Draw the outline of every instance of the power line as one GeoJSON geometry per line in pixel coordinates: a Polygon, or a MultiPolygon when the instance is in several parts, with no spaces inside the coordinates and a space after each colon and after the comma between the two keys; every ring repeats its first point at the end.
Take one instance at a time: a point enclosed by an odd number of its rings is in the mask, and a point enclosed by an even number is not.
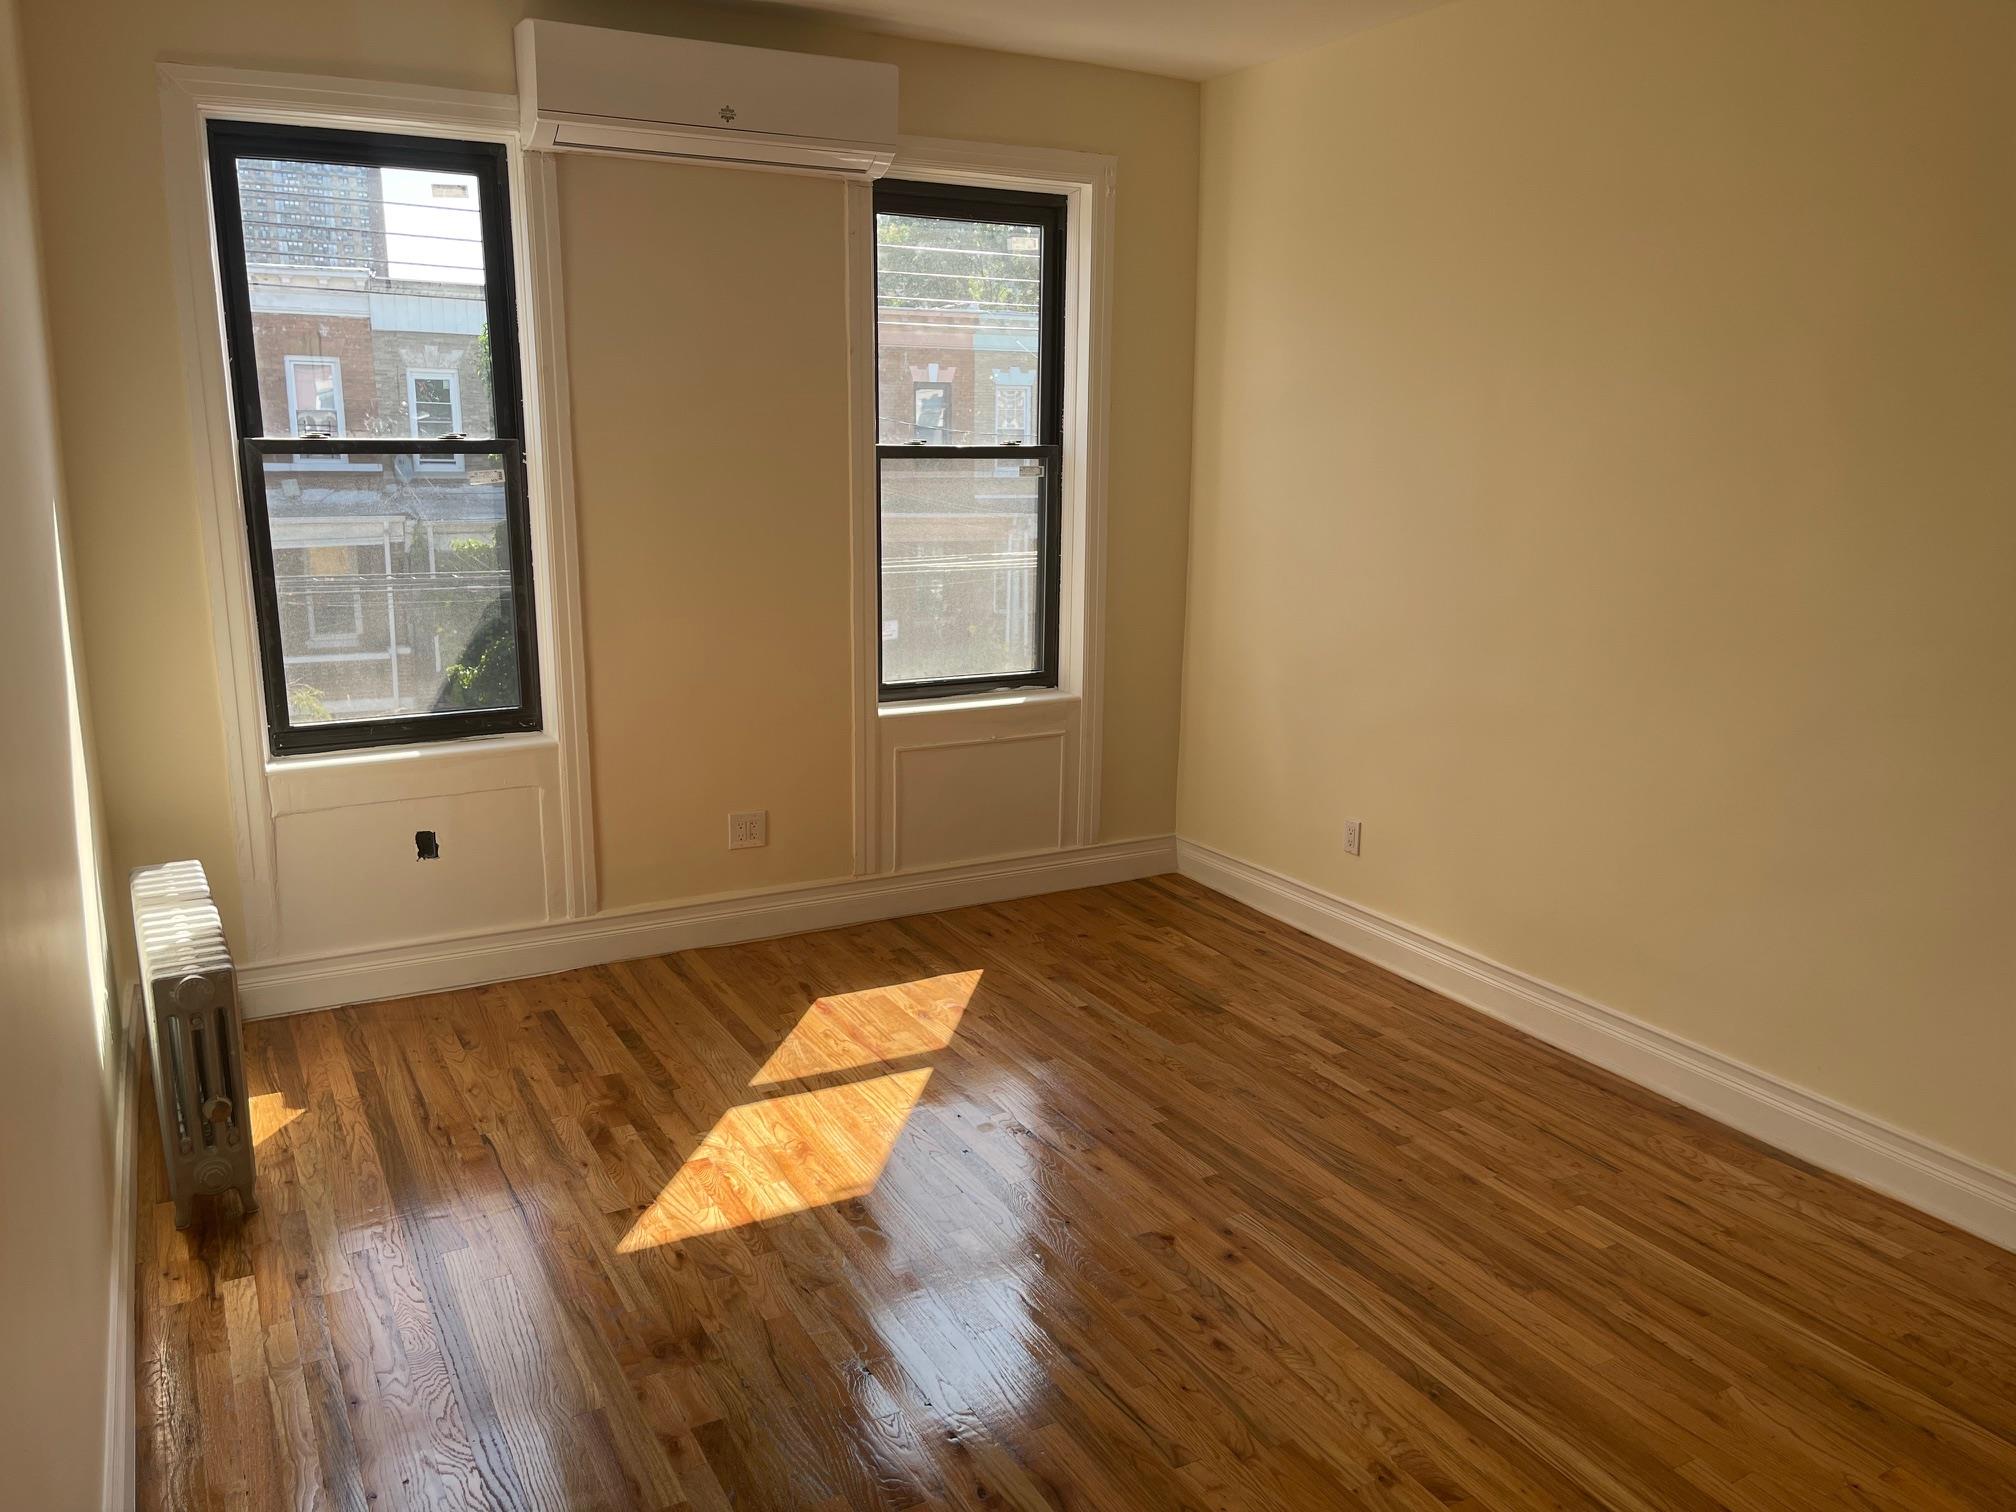
{"type": "Polygon", "coordinates": [[[1035,260],[1040,260],[1042,253],[981,248],[948,247],[928,246],[919,244],[877,240],[878,253],[889,251],[910,251],[1035,260]]]}
{"type": "Polygon", "coordinates": [[[431,201],[389,200],[374,195],[346,196],[322,194],[257,184],[248,185],[240,178],[241,201],[246,196],[279,201],[325,203],[360,209],[368,209],[372,207],[408,209],[434,213],[482,214],[484,207],[477,204],[470,205],[437,203],[431,201]]]}
{"type": "Polygon", "coordinates": [[[322,222],[295,222],[246,219],[241,221],[241,226],[268,228],[298,233],[326,234],[331,237],[359,238],[368,236],[381,243],[400,238],[446,241],[462,245],[480,247],[484,244],[481,236],[463,236],[400,230],[335,225],[322,222]]]}
{"type": "Polygon", "coordinates": [[[979,281],[998,283],[1041,284],[1041,278],[996,274],[944,272],[937,271],[883,268],[878,270],[878,279],[889,278],[924,278],[947,279],[970,282],[979,281]]]}
{"type": "MultiPolygon", "coordinates": [[[[339,275],[384,278],[391,275],[380,275],[358,264],[341,264],[315,260],[315,253],[277,250],[257,258],[255,266],[267,268],[276,267],[289,270],[318,271],[339,275]]],[[[483,274],[485,270],[482,264],[448,264],[424,261],[398,256],[389,256],[384,259],[388,266],[443,269],[457,272],[483,274]]],[[[254,283],[263,281],[252,277],[254,283]]]]}
{"type": "Polygon", "coordinates": [[[970,311],[982,318],[1012,318],[1035,323],[1041,304],[1015,300],[985,301],[963,300],[947,295],[892,293],[877,289],[877,309],[885,313],[946,314],[970,311]],[[929,306],[914,304],[906,301],[936,301],[929,306]]]}

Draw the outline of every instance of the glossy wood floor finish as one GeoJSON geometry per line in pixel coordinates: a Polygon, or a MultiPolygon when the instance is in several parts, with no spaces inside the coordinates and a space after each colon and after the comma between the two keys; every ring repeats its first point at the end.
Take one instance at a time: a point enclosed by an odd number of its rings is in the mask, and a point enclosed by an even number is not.
{"type": "Polygon", "coordinates": [[[1161,879],[250,1026],[263,1211],[241,1227],[232,1198],[177,1234],[151,1149],[142,1150],[138,1384],[142,1507],[252,1508],[1408,1508],[2016,1508],[2016,1258],[1771,1151],[1182,880],[1161,879]]]}

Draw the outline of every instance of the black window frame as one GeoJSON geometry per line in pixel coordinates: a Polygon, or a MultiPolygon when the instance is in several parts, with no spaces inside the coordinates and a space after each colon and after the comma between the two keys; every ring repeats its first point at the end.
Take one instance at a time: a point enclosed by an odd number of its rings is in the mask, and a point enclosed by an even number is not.
{"type": "Polygon", "coordinates": [[[220,119],[206,123],[213,225],[253,597],[269,750],[276,758],[539,732],[543,727],[518,321],[507,148],[501,143],[220,119]],[[453,173],[474,178],[481,217],[494,436],[437,440],[349,435],[326,440],[267,435],[256,361],[237,165],[240,159],[295,161],[453,173]],[[265,505],[266,459],[272,456],[499,456],[502,466],[519,697],[517,706],[295,725],[290,720],[270,520],[265,505]]]}
{"type": "MultiPolygon", "coordinates": [[[[1042,461],[1043,477],[1038,543],[1039,585],[1038,666],[1029,672],[889,683],[880,638],[877,642],[878,701],[884,705],[1017,691],[1055,689],[1060,686],[1066,270],[1069,195],[884,178],[874,185],[872,213],[1037,225],[1044,235],[1038,312],[1040,411],[1032,417],[1037,437],[1021,444],[970,446],[883,442],[879,324],[877,319],[876,563],[878,623],[882,620],[882,496],[883,464],[892,459],[942,457],[952,459],[1042,461]]],[[[878,310],[880,240],[876,239],[878,310]]],[[[914,413],[900,418],[903,426],[914,425],[914,413]]]]}

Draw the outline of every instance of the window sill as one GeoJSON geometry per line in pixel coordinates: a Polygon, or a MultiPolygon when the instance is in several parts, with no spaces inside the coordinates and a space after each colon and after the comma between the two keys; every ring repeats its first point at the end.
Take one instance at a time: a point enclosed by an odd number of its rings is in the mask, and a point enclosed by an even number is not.
{"type": "Polygon", "coordinates": [[[325,772],[360,772],[517,754],[534,754],[558,750],[558,739],[550,730],[533,733],[475,736],[462,739],[330,753],[313,753],[266,757],[265,770],[269,778],[304,776],[325,772]]]}
{"type": "Polygon", "coordinates": [[[1052,689],[978,695],[968,698],[939,698],[879,703],[876,711],[879,718],[903,718],[936,714],[1024,707],[1033,708],[1075,705],[1081,701],[1079,693],[1052,689]]]}

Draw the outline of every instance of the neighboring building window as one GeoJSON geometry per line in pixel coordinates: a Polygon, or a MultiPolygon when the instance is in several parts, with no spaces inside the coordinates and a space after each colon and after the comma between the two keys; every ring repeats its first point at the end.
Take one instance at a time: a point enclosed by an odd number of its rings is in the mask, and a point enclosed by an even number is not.
{"type": "Polygon", "coordinates": [[[1035,375],[1033,370],[1011,369],[994,372],[994,420],[995,440],[1004,445],[1025,444],[1033,440],[1034,390],[1035,375]]]}
{"type": "Polygon", "coordinates": [[[914,441],[932,444],[944,444],[952,440],[949,429],[952,400],[951,386],[947,383],[917,383],[913,390],[914,441]]]}
{"type": "Polygon", "coordinates": [[[1060,605],[1064,196],[884,180],[876,186],[881,695],[885,701],[1057,684],[1060,605]],[[955,405],[955,378],[971,392],[971,418],[955,405]],[[991,394],[973,388],[979,378],[991,379],[991,394]]]}
{"type": "MultiPolygon", "coordinates": [[[[1002,446],[1020,446],[1033,440],[1035,372],[1030,369],[1012,368],[993,371],[993,439],[1002,446]]],[[[1019,469],[1019,461],[1012,457],[995,464],[996,476],[1017,476],[1019,469]]]]}
{"type": "MultiPolygon", "coordinates": [[[[291,435],[320,439],[332,438],[343,433],[343,406],[340,362],[333,358],[289,355],[284,359],[284,378],[291,435]]],[[[348,467],[347,456],[316,456],[295,454],[291,460],[296,467],[328,469],[348,467]]]]}
{"type": "Polygon", "coordinates": [[[341,544],[325,544],[306,547],[304,607],[307,639],[319,647],[354,647],[362,641],[364,625],[362,588],[348,585],[359,577],[354,548],[341,544]]]}
{"type": "Polygon", "coordinates": [[[212,194],[270,744],[276,755],[539,729],[540,725],[519,368],[504,149],[488,144],[219,121],[209,125],[212,194]]]}
{"type": "MultiPolygon", "coordinates": [[[[458,376],[453,370],[409,370],[407,375],[408,409],[412,435],[417,438],[438,439],[463,433],[458,376]]],[[[429,470],[456,471],[461,470],[461,458],[453,456],[415,458],[415,467],[429,470]]]]}
{"type": "Polygon", "coordinates": [[[362,593],[354,590],[349,592],[323,593],[311,592],[307,598],[308,639],[314,643],[351,645],[361,641],[363,626],[362,593]]]}
{"type": "Polygon", "coordinates": [[[285,360],[285,379],[292,424],[291,434],[304,437],[327,438],[343,434],[343,410],[340,363],[334,358],[287,356],[285,360]]]}

